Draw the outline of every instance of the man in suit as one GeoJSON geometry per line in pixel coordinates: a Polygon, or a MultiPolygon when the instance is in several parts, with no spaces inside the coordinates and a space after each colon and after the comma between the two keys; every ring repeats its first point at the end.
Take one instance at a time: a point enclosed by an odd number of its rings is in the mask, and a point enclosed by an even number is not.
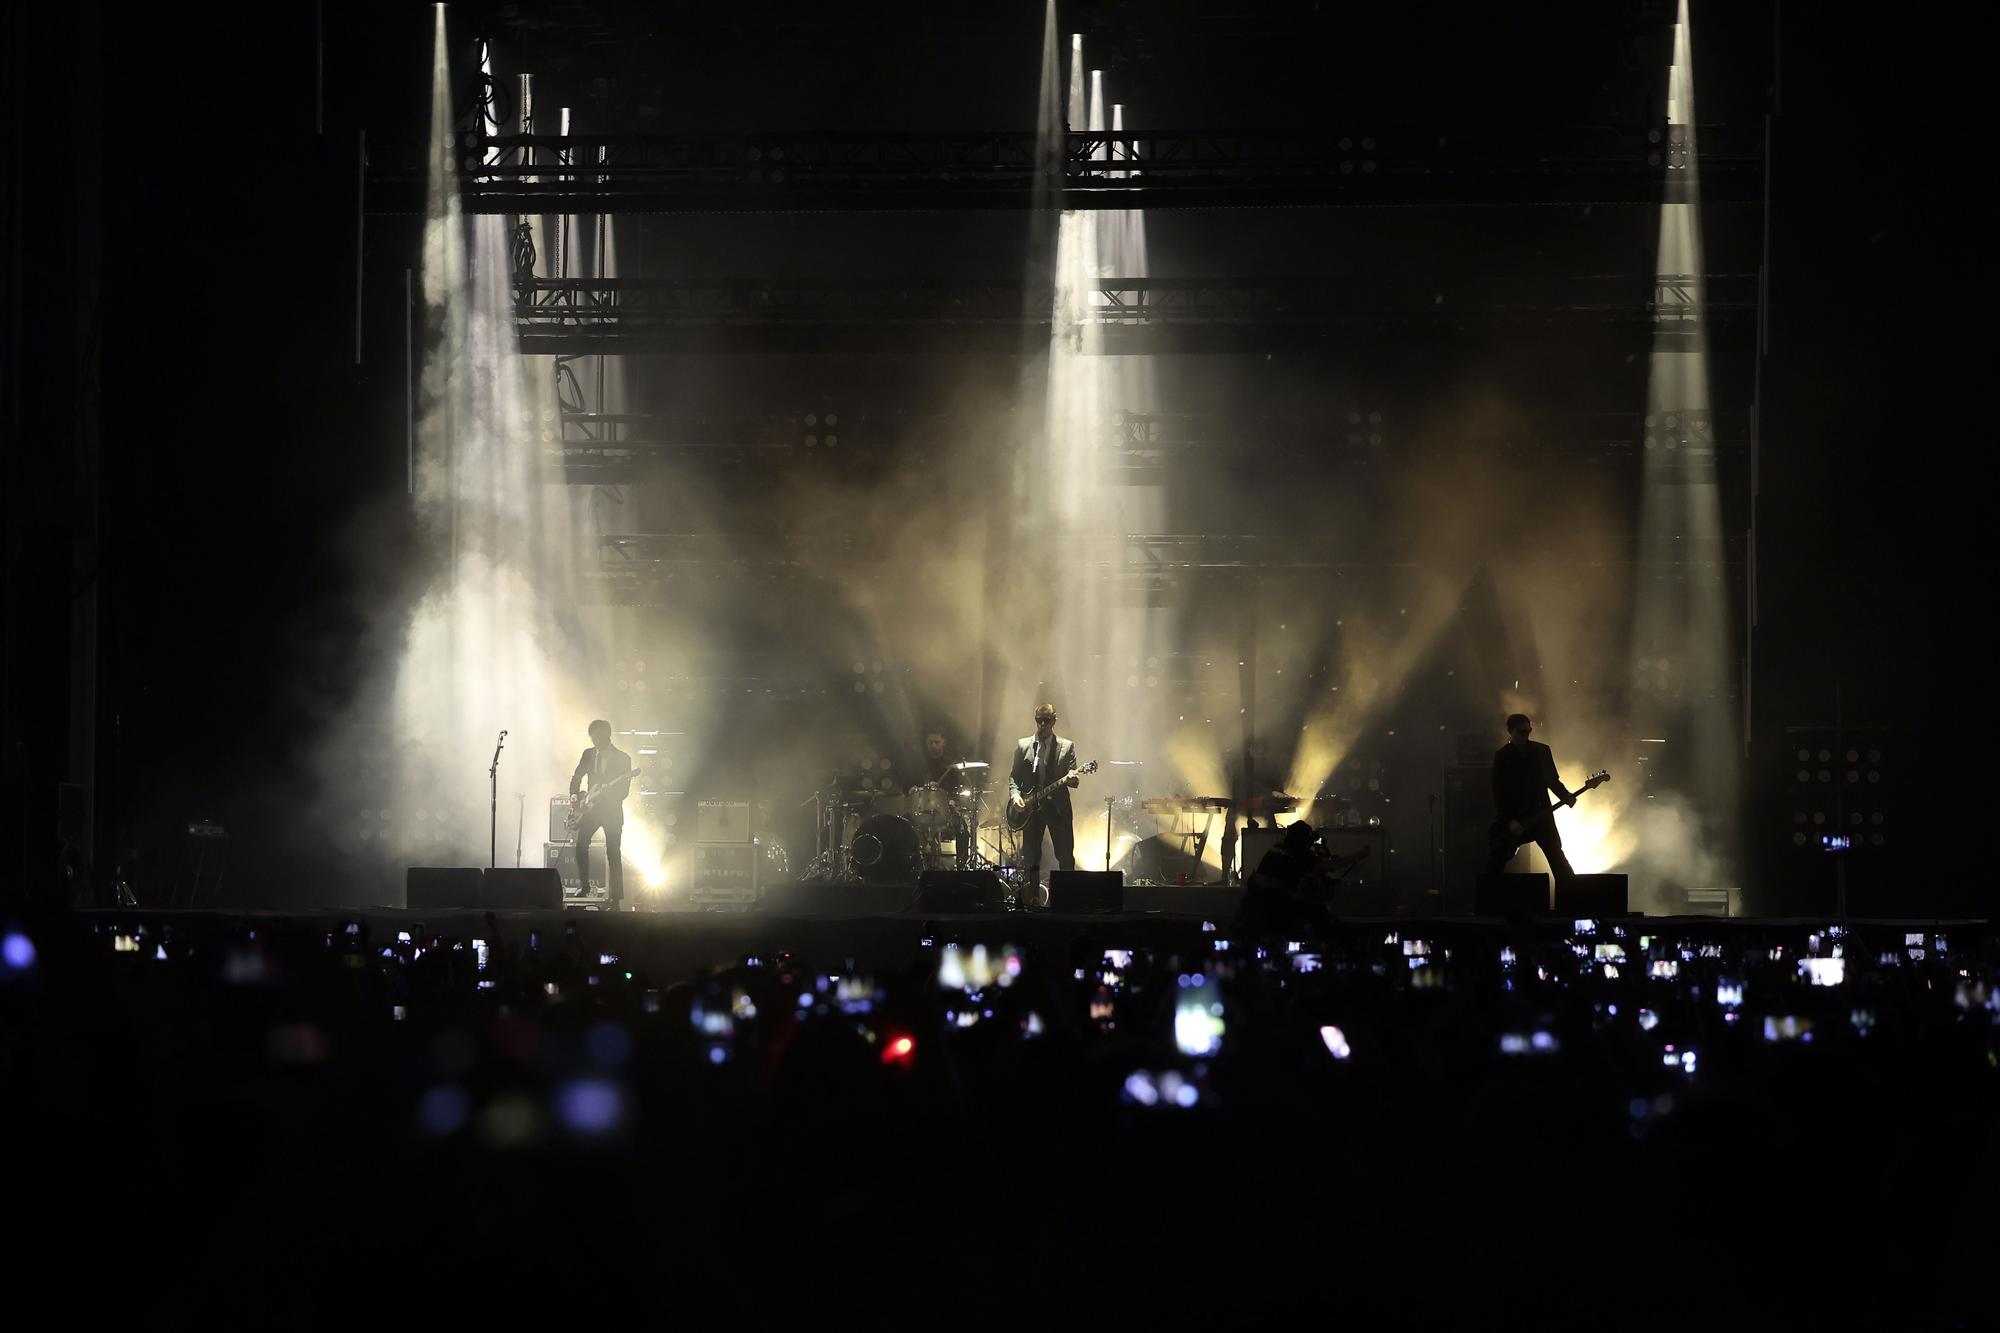
{"type": "MultiPolygon", "coordinates": [[[[1549,745],[1531,741],[1531,718],[1517,713],[1507,718],[1508,741],[1495,755],[1492,770],[1492,786],[1497,820],[1505,824],[1510,835],[1522,836],[1525,822],[1550,810],[1546,794],[1554,792],[1563,806],[1573,805],[1577,797],[1560,780],[1549,745]]],[[[1549,817],[1533,832],[1532,839],[1542,850],[1560,891],[1576,877],[1565,855],[1555,820],[1549,817]]],[[[1511,856],[1502,856],[1496,848],[1486,867],[1486,874],[1500,873],[1511,856]]]]}
{"type": "Polygon", "coordinates": [[[1052,703],[1042,703],[1034,710],[1036,733],[1017,742],[1009,777],[1010,806],[1019,811],[1027,794],[1054,781],[1062,785],[1029,813],[1022,839],[1023,894],[1036,905],[1047,900],[1039,881],[1042,846],[1045,833],[1054,844],[1058,866],[1064,870],[1075,870],[1073,813],[1068,789],[1077,786],[1075,742],[1056,736],[1057,711],[1052,703]]]}
{"type": "Polygon", "coordinates": [[[600,718],[588,724],[592,746],[584,750],[568,787],[573,801],[587,782],[587,792],[598,796],[584,812],[575,834],[574,846],[583,894],[589,893],[589,844],[601,827],[604,833],[609,901],[614,911],[620,907],[622,898],[622,861],[623,801],[629,793],[633,767],[630,757],[612,744],[612,732],[609,722],[600,718]]]}

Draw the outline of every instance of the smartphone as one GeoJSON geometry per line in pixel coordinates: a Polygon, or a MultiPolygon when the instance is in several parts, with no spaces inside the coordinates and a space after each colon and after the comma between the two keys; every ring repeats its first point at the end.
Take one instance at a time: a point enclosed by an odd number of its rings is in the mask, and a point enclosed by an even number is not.
{"type": "Polygon", "coordinates": [[[1175,1043],[1181,1053],[1190,1056],[1212,1056],[1220,1051],[1225,1031],[1224,1010],[1219,986],[1213,978],[1196,973],[1179,976],[1174,1023],[1175,1043]]]}

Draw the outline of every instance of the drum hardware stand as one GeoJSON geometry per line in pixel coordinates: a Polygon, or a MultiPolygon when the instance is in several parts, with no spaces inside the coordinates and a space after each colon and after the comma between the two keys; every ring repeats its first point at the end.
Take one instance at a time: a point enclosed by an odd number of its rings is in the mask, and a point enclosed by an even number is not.
{"type": "Polygon", "coordinates": [[[970,808],[960,814],[955,841],[958,845],[957,867],[962,870],[981,870],[1004,871],[1004,819],[1001,825],[1002,862],[997,865],[985,857],[980,847],[980,813],[985,793],[984,788],[970,786],[970,773],[985,770],[987,765],[980,763],[966,766],[955,766],[960,776],[960,798],[970,797],[970,808]]]}
{"type": "Polygon", "coordinates": [[[803,878],[808,881],[830,884],[843,884],[855,882],[859,879],[848,862],[840,787],[836,783],[813,794],[800,808],[809,804],[816,807],[815,855],[803,878]]]}

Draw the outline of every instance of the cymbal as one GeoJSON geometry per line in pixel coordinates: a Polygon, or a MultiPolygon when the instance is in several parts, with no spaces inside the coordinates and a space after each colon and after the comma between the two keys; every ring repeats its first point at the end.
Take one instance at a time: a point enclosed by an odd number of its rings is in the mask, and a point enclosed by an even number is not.
{"type": "Polygon", "coordinates": [[[1143,766],[1145,761],[1135,760],[1103,760],[1104,766],[1143,766]]]}
{"type": "Polygon", "coordinates": [[[981,770],[989,768],[990,764],[979,761],[964,761],[949,766],[954,770],[981,770]]]}

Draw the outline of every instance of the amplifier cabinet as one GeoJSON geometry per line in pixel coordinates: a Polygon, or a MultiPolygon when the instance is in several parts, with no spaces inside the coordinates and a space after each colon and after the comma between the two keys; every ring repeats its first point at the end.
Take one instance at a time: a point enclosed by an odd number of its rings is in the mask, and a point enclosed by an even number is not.
{"type": "Polygon", "coordinates": [[[747,842],[718,843],[698,842],[690,850],[688,900],[695,905],[750,906],[758,900],[760,848],[747,842]]]}
{"type": "MultiPolygon", "coordinates": [[[[580,892],[573,844],[568,842],[544,844],[545,866],[555,868],[560,874],[565,891],[569,893],[580,892]]],[[[590,851],[590,893],[608,894],[608,874],[605,850],[601,842],[593,842],[590,851]]]]}

